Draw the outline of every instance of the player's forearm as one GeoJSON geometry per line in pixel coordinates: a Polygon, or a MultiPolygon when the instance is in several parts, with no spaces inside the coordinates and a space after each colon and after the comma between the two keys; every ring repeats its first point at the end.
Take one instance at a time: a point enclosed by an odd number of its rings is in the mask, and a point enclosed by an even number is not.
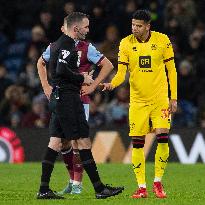
{"type": "Polygon", "coordinates": [[[166,63],[167,70],[168,72],[168,76],[170,88],[171,94],[171,99],[176,99],[177,101],[177,74],[175,66],[174,60],[172,60],[167,62],[166,63]]]}
{"type": "Polygon", "coordinates": [[[41,56],[38,60],[37,65],[38,72],[42,87],[44,88],[48,86],[49,86],[48,80],[47,78],[47,74],[46,65],[43,59],[42,58],[41,56]]]}
{"type": "Polygon", "coordinates": [[[113,88],[117,87],[123,83],[124,82],[127,68],[127,65],[119,64],[118,65],[118,70],[116,74],[113,79],[112,78],[111,84],[113,88]]]}
{"type": "Polygon", "coordinates": [[[104,58],[100,64],[101,69],[99,74],[96,78],[92,84],[92,86],[96,88],[109,74],[113,69],[113,64],[106,58],[104,58]]]}

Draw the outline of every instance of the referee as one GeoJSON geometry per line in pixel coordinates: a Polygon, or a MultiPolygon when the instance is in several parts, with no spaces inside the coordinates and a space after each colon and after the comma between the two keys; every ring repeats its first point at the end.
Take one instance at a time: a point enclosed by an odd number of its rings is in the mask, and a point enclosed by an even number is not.
{"type": "Polygon", "coordinates": [[[96,164],[93,158],[91,150],[91,142],[89,138],[89,130],[84,111],[83,105],[80,99],[80,91],[82,84],[90,84],[93,82],[94,85],[101,83],[99,82],[93,81],[89,75],[85,74],[84,75],[80,74],[78,69],[79,63],[79,57],[75,47],[75,33],[79,32],[78,25],[79,22],[87,22],[89,26],[89,20],[87,15],[79,12],[73,12],[64,19],[65,34],[60,37],[56,42],[52,44],[50,56],[49,67],[52,83],[54,88],[50,98],[50,104],[53,110],[49,128],[50,134],[53,138],[52,143],[49,143],[42,165],[42,171],[40,188],[36,199],[63,199],[63,197],[59,196],[49,188],[49,184],[55,161],[62,146],[61,138],[56,136],[60,136],[69,140],[77,140],[77,142],[81,160],[84,168],[88,175],[93,185],[96,194],[96,198],[105,198],[116,195],[122,192],[124,188],[122,187],[112,187],[105,185],[102,183],[97,170],[96,164]]]}

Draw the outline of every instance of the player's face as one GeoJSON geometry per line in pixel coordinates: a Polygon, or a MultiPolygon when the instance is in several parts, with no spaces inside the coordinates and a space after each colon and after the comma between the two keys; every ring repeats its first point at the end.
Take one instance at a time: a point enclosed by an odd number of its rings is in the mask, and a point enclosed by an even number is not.
{"type": "Polygon", "coordinates": [[[146,34],[150,29],[150,24],[145,23],[143,20],[140,20],[132,19],[132,33],[133,33],[135,37],[141,39],[145,34],[146,36],[146,34]]]}
{"type": "Polygon", "coordinates": [[[83,40],[85,39],[87,34],[88,34],[89,30],[89,20],[88,18],[84,18],[76,27],[76,35],[78,40],[83,40]]]}

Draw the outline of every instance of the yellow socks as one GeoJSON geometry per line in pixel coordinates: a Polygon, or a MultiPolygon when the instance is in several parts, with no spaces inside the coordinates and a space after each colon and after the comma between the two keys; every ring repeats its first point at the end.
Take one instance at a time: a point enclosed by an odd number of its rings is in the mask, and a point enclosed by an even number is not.
{"type": "Polygon", "coordinates": [[[143,187],[146,188],[145,175],[145,163],[144,148],[133,148],[132,151],[132,161],[134,172],[136,176],[137,182],[139,187],[143,187]]]}
{"type": "Polygon", "coordinates": [[[168,143],[158,143],[158,144],[155,156],[155,181],[161,181],[161,179],[164,173],[164,171],[166,167],[168,161],[169,153],[169,148],[168,143]]]}
{"type": "MultiPolygon", "coordinates": [[[[146,188],[145,173],[145,162],[144,147],[145,139],[142,137],[137,137],[132,139],[133,146],[132,151],[132,160],[133,168],[136,178],[139,187],[143,187],[146,188]]],[[[165,169],[168,161],[169,154],[168,135],[167,133],[161,133],[156,136],[157,138],[158,144],[155,156],[155,177],[154,181],[161,181],[165,169]]]]}

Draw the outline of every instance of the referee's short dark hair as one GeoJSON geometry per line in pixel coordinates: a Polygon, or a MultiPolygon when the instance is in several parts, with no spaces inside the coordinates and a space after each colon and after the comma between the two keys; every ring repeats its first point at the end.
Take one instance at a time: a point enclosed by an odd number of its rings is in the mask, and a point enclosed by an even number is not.
{"type": "Polygon", "coordinates": [[[147,10],[137,10],[133,15],[133,19],[139,20],[143,20],[144,22],[149,23],[151,22],[151,15],[149,11],[147,10]]]}
{"type": "Polygon", "coordinates": [[[77,23],[80,22],[85,18],[89,18],[89,17],[88,15],[81,12],[73,12],[71,13],[63,19],[65,20],[63,21],[66,21],[68,27],[70,27],[73,23],[77,23]]]}

